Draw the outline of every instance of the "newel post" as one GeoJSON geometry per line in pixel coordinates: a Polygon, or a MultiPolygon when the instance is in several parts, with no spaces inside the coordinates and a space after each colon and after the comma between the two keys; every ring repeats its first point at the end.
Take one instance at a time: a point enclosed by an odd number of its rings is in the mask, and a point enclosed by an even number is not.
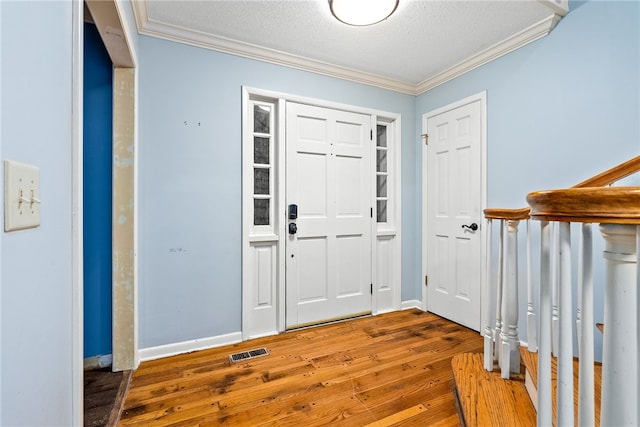
{"type": "Polygon", "coordinates": [[[606,282],[605,290],[603,360],[601,426],[632,426],[638,423],[638,360],[637,277],[636,225],[601,224],[600,229],[605,241],[606,282]]]}

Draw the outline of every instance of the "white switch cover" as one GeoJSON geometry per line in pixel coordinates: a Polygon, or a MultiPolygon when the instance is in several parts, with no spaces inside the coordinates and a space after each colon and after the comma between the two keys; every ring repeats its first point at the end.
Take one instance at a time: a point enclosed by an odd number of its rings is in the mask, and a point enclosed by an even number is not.
{"type": "Polygon", "coordinates": [[[6,232],[30,228],[34,228],[40,226],[40,172],[38,167],[9,160],[5,160],[4,165],[4,229],[6,232]]]}

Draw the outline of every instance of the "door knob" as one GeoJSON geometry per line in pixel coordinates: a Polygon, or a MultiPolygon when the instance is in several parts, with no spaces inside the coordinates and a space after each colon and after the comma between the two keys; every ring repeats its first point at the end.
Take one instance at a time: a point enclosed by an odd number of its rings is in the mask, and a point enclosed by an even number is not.
{"type": "Polygon", "coordinates": [[[462,229],[467,228],[473,231],[475,231],[479,228],[478,227],[477,223],[473,223],[469,225],[462,225],[462,229]]]}
{"type": "Polygon", "coordinates": [[[293,234],[292,235],[297,233],[297,225],[294,223],[289,223],[289,234],[293,234]]]}

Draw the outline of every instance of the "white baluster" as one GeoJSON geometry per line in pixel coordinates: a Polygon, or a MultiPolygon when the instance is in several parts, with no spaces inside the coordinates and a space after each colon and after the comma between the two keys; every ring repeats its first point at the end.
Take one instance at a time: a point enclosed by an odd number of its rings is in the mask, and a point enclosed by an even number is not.
{"type": "Polygon", "coordinates": [[[603,360],[601,426],[637,426],[639,421],[638,416],[638,348],[637,287],[638,279],[637,274],[636,227],[631,225],[601,224],[600,229],[605,241],[606,282],[605,289],[603,360]]]}
{"type": "Polygon", "coordinates": [[[570,230],[571,223],[561,222],[559,226],[559,261],[558,266],[559,280],[558,284],[559,294],[558,306],[559,324],[557,400],[558,417],[557,426],[574,427],[573,376],[573,315],[571,269],[570,230]]]}
{"type": "Polygon", "coordinates": [[[494,347],[493,336],[491,326],[491,295],[492,283],[491,279],[492,253],[492,220],[487,218],[486,225],[486,276],[486,294],[484,300],[485,325],[484,330],[484,366],[487,371],[492,371],[494,363],[493,351],[494,347]]]}
{"type": "Polygon", "coordinates": [[[552,339],[551,332],[551,284],[552,280],[551,257],[551,240],[550,225],[548,221],[541,221],[541,238],[540,271],[539,334],[538,368],[537,395],[537,425],[541,427],[547,427],[552,425],[552,411],[551,366],[551,343],[552,339]]]}
{"type": "Polygon", "coordinates": [[[553,222],[552,225],[553,240],[552,247],[552,300],[552,353],[554,357],[558,357],[559,333],[559,319],[558,308],[559,290],[558,286],[559,280],[559,227],[557,222],[553,222]]]}
{"type": "Polygon", "coordinates": [[[509,378],[511,372],[520,372],[519,340],[518,335],[518,293],[517,242],[518,220],[509,220],[507,223],[507,230],[504,249],[506,255],[503,286],[502,315],[502,320],[503,324],[501,333],[502,349],[502,357],[501,374],[502,378],[509,378]]]}
{"type": "Polygon", "coordinates": [[[534,302],[535,296],[535,290],[532,279],[532,262],[531,243],[530,220],[526,220],[526,261],[527,277],[526,275],[527,283],[527,332],[528,350],[531,352],[536,352],[538,347],[537,338],[537,322],[534,302]]]}
{"type": "Polygon", "coordinates": [[[592,253],[593,249],[591,224],[584,223],[581,227],[578,275],[579,303],[581,316],[577,326],[578,334],[580,367],[579,372],[579,401],[578,426],[595,426],[594,403],[594,330],[593,297],[592,253]]]}
{"type": "Polygon", "coordinates": [[[497,360],[501,364],[500,354],[501,356],[501,347],[500,332],[502,328],[502,317],[501,313],[503,288],[503,267],[504,253],[503,249],[504,243],[504,225],[505,221],[501,219],[500,224],[499,244],[498,251],[498,266],[497,273],[498,275],[496,287],[496,309],[495,311],[496,315],[495,326],[492,332],[493,333],[494,353],[494,360],[497,360]]]}

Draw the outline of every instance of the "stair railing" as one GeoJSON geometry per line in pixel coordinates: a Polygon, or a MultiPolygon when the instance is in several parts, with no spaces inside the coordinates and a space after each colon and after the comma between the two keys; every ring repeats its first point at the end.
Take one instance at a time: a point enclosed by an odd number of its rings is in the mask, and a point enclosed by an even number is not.
{"type": "MultiPolygon", "coordinates": [[[[574,425],[573,358],[573,322],[572,317],[570,223],[581,223],[579,250],[577,318],[575,323],[581,367],[593,366],[594,356],[593,341],[593,286],[592,223],[599,223],[606,247],[604,254],[607,272],[605,291],[605,329],[603,348],[602,403],[601,425],[637,425],[640,420],[636,401],[640,395],[638,380],[638,318],[637,314],[640,277],[638,273],[637,248],[640,244],[640,187],[606,187],[640,170],[640,155],[632,159],[580,183],[570,189],[531,193],[527,198],[531,208],[515,209],[485,209],[488,233],[487,246],[489,276],[493,263],[492,254],[491,229],[493,221],[500,221],[496,280],[484,299],[485,314],[492,312],[491,304],[495,301],[495,326],[487,315],[484,330],[485,349],[484,358],[485,369],[492,370],[496,361],[499,365],[503,379],[520,370],[518,324],[518,226],[520,221],[526,221],[527,334],[529,351],[538,353],[538,376],[537,393],[538,425],[552,425],[552,401],[551,356],[558,356],[557,396],[557,425],[574,425]],[[530,223],[532,219],[540,222],[540,284],[532,284],[530,223]],[[539,292],[539,307],[534,306],[535,293],[539,292]]],[[[594,369],[579,369],[578,425],[595,425],[594,369]]]]}

